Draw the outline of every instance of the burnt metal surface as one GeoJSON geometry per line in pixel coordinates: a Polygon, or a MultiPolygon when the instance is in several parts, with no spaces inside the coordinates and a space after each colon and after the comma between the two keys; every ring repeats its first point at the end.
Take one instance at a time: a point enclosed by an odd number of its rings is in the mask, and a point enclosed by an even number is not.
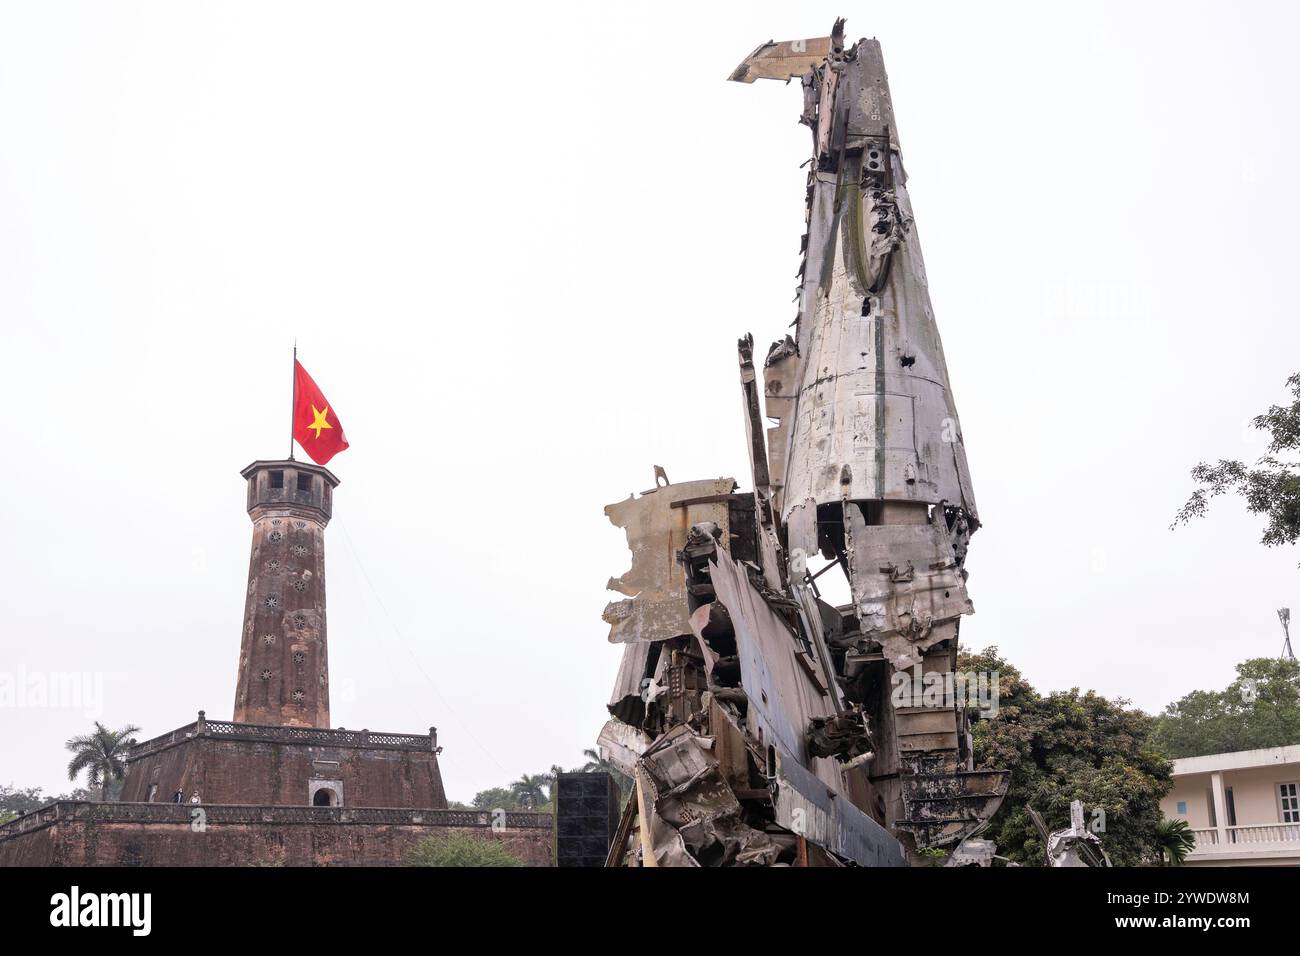
{"type": "Polygon", "coordinates": [[[964,702],[897,699],[892,688],[955,670],[960,619],[972,611],[965,564],[970,538],[979,525],[964,445],[927,285],[880,45],[873,39],[845,45],[841,19],[828,37],[760,45],[729,77],[738,81],[800,79],[803,121],[813,134],[794,331],[771,345],[758,368],[750,334],[738,341],[744,437],[752,485],[740,494],[730,478],[672,484],[658,467],[654,489],[605,508],[613,524],[626,530],[633,568],[608,586],[626,596],[605,609],[611,641],[626,643],[599,749],[636,782],[608,865],[904,865],[928,847],[955,847],[985,826],[1007,792],[1008,773],[972,768],[964,702]],[[852,601],[840,608],[823,599],[817,582],[823,573],[843,575],[852,601]]]}

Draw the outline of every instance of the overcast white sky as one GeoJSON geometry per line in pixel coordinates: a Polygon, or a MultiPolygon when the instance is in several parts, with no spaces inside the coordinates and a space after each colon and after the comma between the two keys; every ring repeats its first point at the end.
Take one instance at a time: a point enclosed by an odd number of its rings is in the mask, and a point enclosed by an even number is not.
{"type": "MultiPolygon", "coordinates": [[[[104,675],[103,721],[163,733],[195,717],[230,718],[250,537],[240,467],[286,453],[292,341],[340,416],[353,446],[330,465],[342,480],[327,543],[334,724],[406,732],[439,726],[447,791],[455,799],[557,763],[574,765],[598,732],[619,656],[600,617],[606,580],[629,566],[623,539],[601,507],[651,485],[654,463],[677,480],[746,474],[734,340],[752,330],[762,351],[792,319],[808,143],[797,85],[724,83],[730,70],[761,41],[825,35],[836,15],[883,43],[930,281],[983,520],[967,561],[976,615],[962,625],[966,646],[996,644],[1041,690],[1087,686],[1154,710],[1194,688],[1225,685],[1239,659],[1278,653],[1277,606],[1300,603],[1298,552],[1259,546],[1260,522],[1231,500],[1191,529],[1168,531],[1197,459],[1262,453],[1247,419],[1275,401],[1300,360],[1295,290],[1297,14],[1293,4],[702,3],[0,3],[0,501],[0,673],[104,675]]],[[[83,707],[0,706],[0,782],[66,790],[64,739],[90,726],[83,707]]]]}

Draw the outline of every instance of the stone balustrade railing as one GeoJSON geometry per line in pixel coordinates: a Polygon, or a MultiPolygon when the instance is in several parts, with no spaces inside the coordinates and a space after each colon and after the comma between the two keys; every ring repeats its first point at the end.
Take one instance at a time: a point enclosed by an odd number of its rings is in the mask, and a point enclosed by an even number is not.
{"type": "Polygon", "coordinates": [[[1238,850],[1248,852],[1253,849],[1266,850],[1275,845],[1300,842],[1300,823],[1285,824],[1257,824],[1224,826],[1224,838],[1221,842],[1216,828],[1200,828],[1192,830],[1196,843],[1192,854],[1238,850]]]}
{"type": "Polygon", "coordinates": [[[324,746],[340,746],[416,750],[438,750],[436,730],[431,728],[429,734],[402,734],[378,731],[266,725],[207,720],[200,711],[200,720],[139,744],[128,753],[127,761],[134,761],[171,745],[196,736],[241,740],[295,743],[324,746]]]}
{"type": "Polygon", "coordinates": [[[1300,841],[1300,824],[1258,824],[1231,826],[1227,828],[1229,842],[1236,844],[1267,843],[1279,843],[1300,841]]]}
{"type": "Polygon", "coordinates": [[[83,821],[99,823],[167,823],[191,825],[196,818],[195,811],[201,810],[204,825],[238,824],[371,824],[520,829],[548,829],[554,824],[552,815],[545,812],[390,808],[280,806],[149,803],[107,803],[62,801],[25,815],[0,826],[0,841],[62,821],[83,821]]]}

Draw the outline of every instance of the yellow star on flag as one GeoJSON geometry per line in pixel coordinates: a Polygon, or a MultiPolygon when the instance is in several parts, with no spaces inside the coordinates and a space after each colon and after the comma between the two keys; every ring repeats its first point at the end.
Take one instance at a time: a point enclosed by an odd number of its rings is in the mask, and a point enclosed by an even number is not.
{"type": "Polygon", "coordinates": [[[322,429],[333,429],[327,419],[329,408],[327,404],[323,410],[319,410],[313,405],[311,405],[314,421],[306,426],[309,429],[315,429],[315,438],[319,438],[322,429]]]}

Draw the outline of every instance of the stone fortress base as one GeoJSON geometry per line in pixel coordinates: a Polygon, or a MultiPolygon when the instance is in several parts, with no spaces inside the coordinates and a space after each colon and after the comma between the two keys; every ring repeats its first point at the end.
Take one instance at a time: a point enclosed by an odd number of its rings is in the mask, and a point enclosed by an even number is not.
{"type": "Polygon", "coordinates": [[[370,808],[58,802],[0,827],[0,866],[401,866],[408,852],[424,838],[433,834],[470,833],[498,841],[517,858],[531,866],[553,866],[552,819],[549,813],[507,813],[495,828],[490,811],[370,808]]]}

